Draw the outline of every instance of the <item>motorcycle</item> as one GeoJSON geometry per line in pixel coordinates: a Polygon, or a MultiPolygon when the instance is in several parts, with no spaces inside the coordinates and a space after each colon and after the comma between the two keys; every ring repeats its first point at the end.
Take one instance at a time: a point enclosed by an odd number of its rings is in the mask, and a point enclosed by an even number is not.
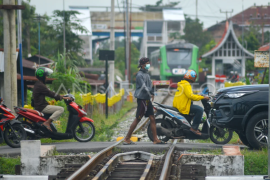
{"type": "MultiPolygon", "coordinates": [[[[217,144],[226,144],[232,139],[233,131],[229,129],[225,128],[221,128],[214,124],[211,124],[211,118],[214,111],[211,107],[210,103],[212,98],[210,98],[210,101],[205,100],[201,100],[204,108],[204,112],[206,113],[206,121],[202,121],[201,135],[198,135],[190,131],[191,126],[191,122],[195,114],[191,114],[187,115],[182,114],[174,107],[161,104],[154,102],[157,105],[153,107],[156,111],[155,118],[156,116],[156,124],[157,134],[159,139],[165,142],[171,139],[188,139],[192,140],[197,139],[207,139],[210,137],[211,141],[217,144]],[[163,118],[158,118],[161,114],[163,118]]],[[[153,138],[151,128],[149,123],[147,130],[147,133],[150,140],[153,141],[153,138]]],[[[202,95],[209,95],[209,92],[207,88],[205,88],[202,93],[202,95]]]]}
{"type": "Polygon", "coordinates": [[[12,114],[10,109],[5,105],[3,103],[0,98],[0,143],[6,142],[6,144],[13,148],[19,148],[20,146],[20,142],[21,140],[25,140],[27,135],[24,129],[21,125],[22,123],[19,121],[14,119],[17,118],[12,114]]]}
{"type": "Polygon", "coordinates": [[[68,121],[65,133],[61,133],[57,132],[56,126],[52,123],[50,125],[52,131],[48,130],[47,128],[41,125],[52,115],[50,114],[44,114],[35,110],[32,110],[19,107],[16,107],[15,110],[18,115],[17,119],[21,120],[23,126],[27,132],[27,139],[31,139],[50,138],[56,140],[72,139],[73,138],[80,142],[88,142],[94,137],[95,133],[95,128],[93,124],[94,121],[86,116],[87,115],[86,111],[81,107],[83,106],[78,105],[74,102],[76,98],[71,94],[69,89],[68,94],[63,97],[70,97],[72,100],[64,100],[67,106],[69,113],[68,121]]]}

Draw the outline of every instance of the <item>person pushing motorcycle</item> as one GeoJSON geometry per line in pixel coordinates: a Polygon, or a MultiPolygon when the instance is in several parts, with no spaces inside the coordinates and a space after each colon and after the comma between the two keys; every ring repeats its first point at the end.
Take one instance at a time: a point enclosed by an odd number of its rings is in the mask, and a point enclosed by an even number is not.
{"type": "Polygon", "coordinates": [[[197,75],[195,71],[193,70],[189,70],[185,73],[184,77],[184,80],[178,82],[177,86],[177,90],[174,97],[173,103],[173,107],[177,108],[181,114],[187,114],[194,113],[195,115],[193,119],[193,122],[191,126],[190,131],[198,135],[201,135],[201,133],[198,129],[200,123],[203,115],[203,108],[197,105],[192,104],[191,101],[199,101],[203,99],[208,100],[209,100],[209,97],[200,95],[197,95],[193,94],[192,88],[190,84],[195,82],[197,75]]]}
{"type": "Polygon", "coordinates": [[[55,93],[54,92],[49,90],[45,84],[47,76],[48,76],[54,72],[50,69],[45,67],[39,67],[36,71],[35,75],[38,80],[35,84],[33,90],[34,106],[35,110],[37,110],[43,113],[48,114],[52,114],[49,119],[42,124],[42,125],[50,131],[52,131],[51,127],[50,126],[51,122],[56,120],[61,116],[64,111],[64,108],[60,106],[49,105],[49,104],[45,99],[46,96],[53,98],[56,100],[60,100],[65,99],[70,100],[70,97],[65,97],[55,93]]]}

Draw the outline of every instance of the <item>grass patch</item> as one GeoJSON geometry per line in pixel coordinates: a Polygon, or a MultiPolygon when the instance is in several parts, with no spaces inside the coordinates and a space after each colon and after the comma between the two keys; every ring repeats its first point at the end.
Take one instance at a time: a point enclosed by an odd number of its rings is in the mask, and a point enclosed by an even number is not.
{"type": "MultiPolygon", "coordinates": [[[[233,132],[233,134],[232,138],[228,144],[238,144],[238,141],[239,137],[237,133],[235,132],[233,132]]],[[[209,137],[208,139],[204,140],[195,140],[196,142],[203,143],[213,143],[209,137]]]]}
{"type": "Polygon", "coordinates": [[[247,149],[241,150],[241,152],[244,156],[245,157],[244,168],[244,174],[247,175],[267,175],[268,173],[268,152],[267,148],[265,148],[261,150],[249,150],[247,149]]]}
{"type": "Polygon", "coordinates": [[[5,157],[0,157],[0,174],[15,174],[15,165],[19,165],[21,162],[20,163],[20,158],[19,156],[15,158],[5,157]]]}
{"type": "Polygon", "coordinates": [[[113,128],[117,127],[117,126],[123,119],[126,113],[135,107],[136,107],[136,103],[132,102],[125,101],[120,111],[116,113],[109,115],[108,119],[106,119],[106,116],[98,113],[97,111],[94,113],[92,117],[94,121],[94,123],[96,130],[96,134],[93,140],[94,141],[110,141],[112,136],[114,133],[113,128]]]}

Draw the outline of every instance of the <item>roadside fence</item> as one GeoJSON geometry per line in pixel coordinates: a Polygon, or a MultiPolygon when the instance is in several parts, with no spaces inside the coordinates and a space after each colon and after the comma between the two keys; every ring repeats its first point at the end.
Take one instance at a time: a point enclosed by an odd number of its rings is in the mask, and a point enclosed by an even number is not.
{"type": "MultiPolygon", "coordinates": [[[[97,110],[100,114],[105,114],[105,110],[106,106],[105,107],[106,99],[106,94],[101,94],[99,93],[95,95],[90,94],[92,93],[86,93],[88,94],[83,94],[81,95],[83,102],[84,109],[85,109],[90,116],[92,116],[93,112],[93,110],[97,110]]],[[[118,94],[115,95],[110,98],[108,98],[108,104],[109,114],[112,114],[117,112],[121,109],[124,102],[124,96],[125,92],[124,89],[121,89],[118,94]]],[[[54,100],[47,102],[51,105],[55,105],[56,101],[54,100]]],[[[24,108],[33,109],[35,109],[30,105],[25,105],[24,108]]]]}

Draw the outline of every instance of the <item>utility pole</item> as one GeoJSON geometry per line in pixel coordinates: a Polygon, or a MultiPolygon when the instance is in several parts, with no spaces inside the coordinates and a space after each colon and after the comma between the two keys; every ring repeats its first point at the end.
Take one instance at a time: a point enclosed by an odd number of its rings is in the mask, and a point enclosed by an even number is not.
{"type": "Polygon", "coordinates": [[[196,19],[198,19],[198,0],[196,0],[196,19]]]}
{"type": "MultiPolygon", "coordinates": [[[[18,41],[19,56],[20,66],[21,84],[21,99],[22,107],[24,107],[24,83],[23,70],[22,53],[22,34],[21,17],[21,10],[17,10],[17,19],[18,33],[17,37],[18,41]]],[[[21,0],[18,0],[18,5],[21,5],[21,0]]]]}
{"type": "Polygon", "coordinates": [[[130,1],[126,0],[126,74],[125,79],[128,83],[129,72],[130,74],[129,69],[129,44],[130,39],[129,24],[129,2],[130,1]]]}
{"type": "Polygon", "coordinates": [[[233,13],[233,9],[230,11],[222,11],[220,8],[220,13],[225,13],[226,15],[226,22],[228,19],[228,13],[233,13]]]}
{"type": "Polygon", "coordinates": [[[34,18],[34,19],[38,21],[38,43],[39,57],[39,64],[38,62],[39,66],[41,64],[40,61],[40,23],[43,18],[46,18],[44,17],[39,15],[34,18]]]}
{"type": "Polygon", "coordinates": [[[17,106],[17,64],[16,59],[17,61],[16,52],[16,35],[15,14],[15,0],[3,0],[3,6],[7,7],[6,8],[2,7],[4,9],[3,12],[3,17],[4,39],[4,71],[4,99],[6,103],[7,107],[8,107],[14,111],[12,107],[17,106]],[[11,5],[9,9],[7,5],[11,5]]]}
{"type": "MultiPolygon", "coordinates": [[[[115,50],[115,34],[114,30],[115,22],[114,4],[114,0],[111,0],[111,13],[110,30],[110,50],[115,50]]],[[[110,89],[110,97],[114,96],[113,95],[114,85],[114,61],[110,61],[109,64],[109,81],[111,84],[112,89],[110,89]]]]}
{"type": "Polygon", "coordinates": [[[129,64],[128,69],[128,73],[129,71],[128,78],[130,83],[131,81],[131,69],[130,71],[131,67],[130,69],[131,65],[131,40],[132,42],[131,35],[131,26],[132,28],[131,23],[131,19],[132,5],[132,0],[130,0],[130,12],[129,16],[130,14],[129,25],[129,61],[128,66],[129,64]]]}
{"type": "Polygon", "coordinates": [[[65,0],[63,0],[63,44],[64,58],[64,65],[66,69],[66,49],[65,34],[65,0]]]}

